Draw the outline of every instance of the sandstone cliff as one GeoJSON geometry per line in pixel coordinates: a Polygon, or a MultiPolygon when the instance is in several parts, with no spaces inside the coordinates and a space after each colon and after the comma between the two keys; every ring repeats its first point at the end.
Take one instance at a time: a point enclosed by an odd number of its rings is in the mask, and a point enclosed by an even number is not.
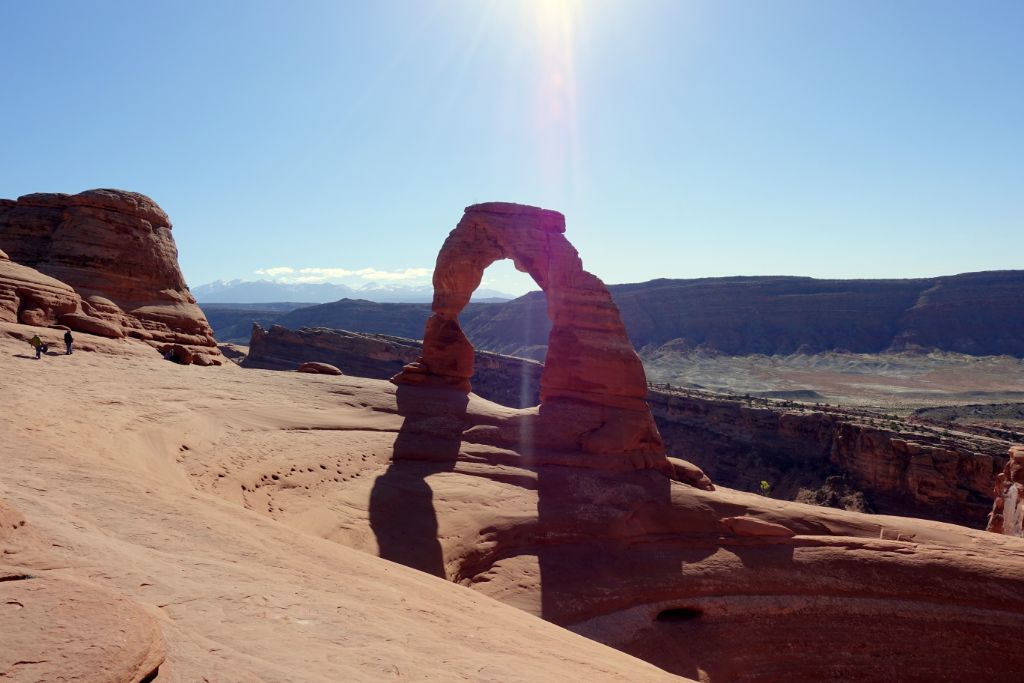
{"type": "Polygon", "coordinates": [[[964,433],[948,433],[869,412],[722,397],[694,392],[651,391],[647,399],[670,452],[701,467],[718,484],[757,492],[761,480],[769,481],[774,497],[794,499],[804,489],[805,495],[822,486],[830,476],[840,476],[850,490],[863,493],[871,511],[953,522],[978,528],[983,527],[990,507],[996,476],[1005,463],[1006,441],[964,433]]]}
{"type": "MultiPolygon", "coordinates": [[[[267,331],[257,324],[252,329],[248,355],[242,362],[242,367],[277,370],[297,370],[302,363],[319,362],[336,366],[347,375],[380,379],[386,379],[400,371],[404,365],[414,362],[422,353],[422,343],[414,340],[379,334],[367,334],[323,328],[305,328],[293,331],[276,324],[267,331]]],[[[529,407],[539,403],[540,376],[544,366],[536,362],[483,351],[476,351],[474,361],[476,371],[472,379],[474,389],[478,395],[501,404],[513,407],[529,407]]]]}
{"type": "Polygon", "coordinates": [[[143,195],[127,191],[103,189],[76,194],[30,194],[13,201],[0,199],[0,244],[10,261],[0,264],[0,314],[2,321],[36,325],[62,325],[77,331],[114,338],[127,336],[145,341],[157,348],[181,345],[198,364],[220,363],[212,331],[192,297],[179,269],[170,220],[155,202],[143,195]]]}

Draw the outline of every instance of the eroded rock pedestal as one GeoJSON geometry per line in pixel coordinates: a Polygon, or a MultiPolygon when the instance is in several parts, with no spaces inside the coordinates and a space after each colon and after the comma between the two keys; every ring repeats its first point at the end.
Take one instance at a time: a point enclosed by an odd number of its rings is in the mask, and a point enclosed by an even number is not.
{"type": "Polygon", "coordinates": [[[473,348],[460,327],[458,316],[480,283],[485,269],[496,260],[511,258],[517,269],[530,275],[545,293],[552,326],[541,384],[541,403],[535,414],[522,416],[516,425],[494,425],[473,434],[478,441],[513,442],[525,450],[542,448],[604,456],[627,456],[633,467],[672,470],[664,456],[665,449],[644,398],[648,390],[643,367],[629,340],[615,304],[601,280],[583,269],[578,253],[565,237],[565,217],[554,211],[508,203],[489,203],[470,206],[440,250],[434,273],[433,315],[427,321],[422,356],[392,379],[396,384],[446,386],[469,393],[473,367],[473,348]]]}
{"type": "Polygon", "coordinates": [[[171,345],[183,345],[197,364],[221,363],[210,326],[190,293],[180,270],[169,217],[154,201],[141,194],[119,190],[100,189],[75,194],[47,193],[25,195],[16,201],[0,199],[0,271],[0,321],[37,326],[62,326],[77,331],[115,339],[129,337],[142,340],[163,351],[171,345]]]}

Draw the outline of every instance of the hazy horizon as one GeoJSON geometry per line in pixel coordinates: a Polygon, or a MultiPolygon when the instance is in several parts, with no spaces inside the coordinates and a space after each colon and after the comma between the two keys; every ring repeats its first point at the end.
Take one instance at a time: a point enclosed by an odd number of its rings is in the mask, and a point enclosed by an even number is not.
{"type": "MultiPolygon", "coordinates": [[[[200,3],[58,2],[12,5],[3,10],[9,33],[0,50],[9,71],[0,118],[8,135],[0,178],[0,197],[114,186],[148,194],[171,215],[183,273],[192,285],[232,279],[289,278],[311,282],[426,284],[439,246],[469,203],[511,201],[560,210],[585,266],[609,284],[651,280],[765,274],[847,279],[928,277],[1015,267],[1024,248],[1024,52],[1019,45],[1024,5],[1016,2],[772,3],[581,0],[437,0],[413,3],[390,0],[371,4],[304,2],[200,3]]],[[[483,286],[517,295],[535,286],[505,262],[488,269],[483,286]]]]}

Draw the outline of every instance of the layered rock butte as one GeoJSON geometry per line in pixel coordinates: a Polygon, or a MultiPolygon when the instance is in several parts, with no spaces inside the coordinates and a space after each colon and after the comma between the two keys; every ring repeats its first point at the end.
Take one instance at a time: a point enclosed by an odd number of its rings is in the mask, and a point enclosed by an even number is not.
{"type": "Polygon", "coordinates": [[[127,337],[142,340],[163,352],[173,349],[179,360],[205,365],[222,362],[210,326],[192,297],[180,271],[168,216],[154,201],[139,193],[99,188],[76,194],[31,194],[13,200],[0,200],[0,246],[6,254],[0,257],[0,322],[15,322],[38,327],[57,326],[84,333],[116,339],[127,337]]]}
{"type": "MultiPolygon", "coordinates": [[[[45,401],[29,383],[15,383],[3,397],[0,495],[30,520],[14,536],[37,524],[48,557],[41,559],[1,538],[5,559],[22,573],[90,581],[157,615],[167,654],[156,679],[375,680],[388,676],[474,680],[668,680],[662,672],[531,618],[531,614],[687,678],[705,681],[1014,681],[1024,667],[1019,635],[1024,625],[1024,540],[945,524],[815,507],[683,482],[661,453],[657,432],[642,415],[616,421],[611,410],[634,391],[628,372],[600,385],[601,372],[576,353],[602,334],[614,342],[619,329],[592,276],[580,275],[583,293],[575,297],[573,284],[542,286],[553,300],[564,297],[552,329],[559,331],[542,378],[542,410],[505,408],[466,392],[472,349],[459,344],[450,358],[438,340],[455,334],[461,293],[476,282],[476,265],[505,250],[501,242],[474,261],[475,236],[501,233],[535,248],[535,263],[565,257],[573,274],[579,259],[559,239],[537,239],[536,230],[561,225],[560,215],[528,207],[492,204],[469,208],[440,265],[469,260],[469,279],[443,267],[434,321],[434,342],[396,384],[364,378],[221,368],[196,381],[191,369],[145,357],[73,355],[74,374],[0,353],[0,371],[9,377],[30,368],[44,379],[45,401]],[[602,439],[579,438],[599,414],[618,427],[602,439]],[[544,423],[543,406],[553,403],[560,420],[544,423]],[[133,401],[112,401],[132,381],[133,401]]],[[[23,659],[42,659],[25,638],[23,659]]],[[[48,623],[29,620],[24,627],[42,632],[48,623]]]]}

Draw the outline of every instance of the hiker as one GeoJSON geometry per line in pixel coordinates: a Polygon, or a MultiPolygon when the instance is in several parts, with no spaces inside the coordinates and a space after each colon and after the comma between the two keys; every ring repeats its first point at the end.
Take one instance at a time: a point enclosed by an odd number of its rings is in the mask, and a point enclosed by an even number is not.
{"type": "Polygon", "coordinates": [[[45,346],[37,333],[29,342],[31,346],[33,346],[35,350],[35,358],[39,359],[45,348],[45,346]]]}
{"type": "Polygon", "coordinates": [[[66,355],[71,355],[73,350],[73,337],[69,329],[65,333],[63,337],[66,347],[66,355]]]}

